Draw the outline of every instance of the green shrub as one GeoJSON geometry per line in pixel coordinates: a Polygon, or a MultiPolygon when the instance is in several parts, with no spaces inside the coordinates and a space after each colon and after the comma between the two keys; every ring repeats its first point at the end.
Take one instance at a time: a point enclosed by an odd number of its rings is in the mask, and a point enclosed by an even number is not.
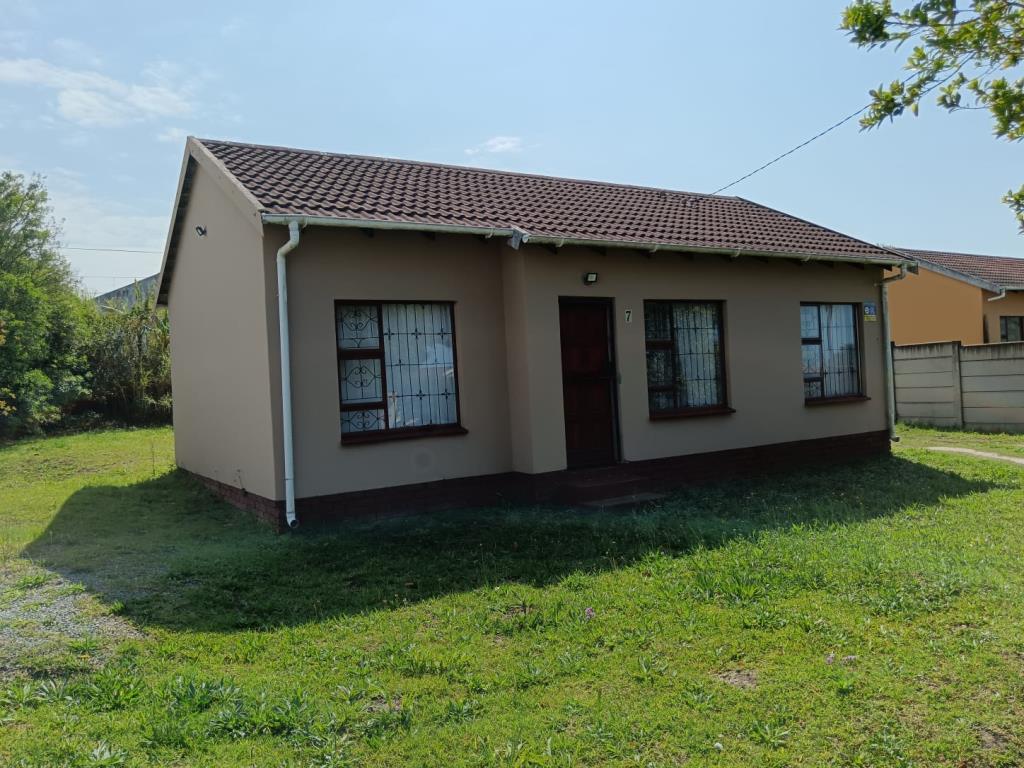
{"type": "Polygon", "coordinates": [[[87,366],[90,373],[92,407],[108,417],[125,423],[136,424],[169,422],[171,413],[171,396],[169,338],[169,325],[166,312],[155,307],[155,296],[137,296],[134,303],[111,306],[95,312],[92,321],[93,326],[86,352],[87,366]]]}

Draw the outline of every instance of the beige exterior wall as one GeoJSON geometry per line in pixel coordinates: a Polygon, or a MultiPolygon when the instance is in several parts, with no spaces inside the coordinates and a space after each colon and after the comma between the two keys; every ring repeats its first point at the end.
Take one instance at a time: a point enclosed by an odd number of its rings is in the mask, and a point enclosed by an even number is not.
{"type": "Polygon", "coordinates": [[[174,434],[177,463],[188,470],[266,497],[276,496],[275,479],[280,474],[274,457],[276,429],[272,420],[270,375],[265,290],[260,227],[244,212],[244,200],[235,199],[220,178],[199,165],[196,169],[168,301],[171,337],[174,434]],[[207,227],[207,236],[199,238],[193,231],[198,224],[207,227]]]}
{"type": "MultiPolygon", "coordinates": [[[[983,301],[984,321],[988,330],[988,341],[993,343],[1000,342],[1000,316],[1024,316],[1024,292],[1007,292],[1005,297],[996,301],[983,301]]],[[[997,294],[985,293],[987,299],[997,294]]]]}
{"type": "Polygon", "coordinates": [[[504,258],[524,260],[528,365],[514,368],[512,377],[526,379],[510,389],[527,392],[526,416],[513,423],[514,443],[530,446],[519,464],[524,471],[542,472],[566,468],[558,322],[558,296],[597,296],[614,298],[614,329],[619,375],[620,434],[623,461],[632,461],[886,429],[881,322],[863,323],[863,374],[868,402],[810,407],[804,405],[801,363],[799,308],[801,301],[878,302],[880,270],[773,262],[700,256],[690,260],[675,253],[647,257],[636,252],[612,251],[605,256],[586,249],[564,249],[556,255],[539,248],[527,248],[518,254],[507,250],[504,258]],[[736,414],[651,422],[648,415],[643,306],[644,299],[704,299],[725,301],[726,360],[729,401],[736,414]],[[587,271],[598,271],[600,281],[589,289],[582,286],[581,275],[587,271]],[[625,323],[626,309],[632,309],[632,323],[625,323]]]}
{"type": "MultiPolygon", "coordinates": [[[[623,460],[630,461],[886,429],[881,322],[864,323],[862,356],[867,402],[806,408],[803,401],[799,315],[800,301],[879,302],[879,270],[711,257],[647,256],[633,252],[563,248],[557,255],[536,246],[514,251],[502,243],[473,237],[377,232],[373,238],[356,231],[308,227],[299,246],[288,258],[297,497],[304,497],[511,471],[536,473],[566,468],[558,310],[558,296],[601,296],[614,298],[614,330],[619,372],[620,428],[623,460]],[[434,300],[454,301],[462,424],[469,434],[341,446],[334,310],[335,299],[399,301],[434,300]],[[643,314],[643,299],[724,299],[731,415],[652,422],[648,419],[643,314]],[[598,285],[585,289],[580,279],[583,271],[599,271],[598,285]],[[624,309],[632,309],[632,323],[625,323],[624,309]]],[[[282,227],[268,227],[264,247],[265,275],[272,276],[275,250],[287,237],[282,227]]],[[[271,388],[278,399],[276,306],[270,304],[268,335],[271,352],[271,388]]],[[[274,498],[284,493],[278,473],[274,498]]]]}
{"type": "MultiPolygon", "coordinates": [[[[917,344],[956,340],[966,344],[983,344],[983,313],[987,314],[982,289],[928,269],[922,265],[917,275],[910,274],[903,280],[889,284],[889,298],[893,340],[897,345],[917,344]]],[[[995,337],[989,340],[998,341],[998,317],[995,326],[995,337]]]]}
{"type": "MultiPolygon", "coordinates": [[[[439,236],[433,241],[420,234],[378,232],[371,238],[357,231],[309,227],[303,232],[300,245],[288,257],[289,315],[292,352],[293,416],[297,498],[509,471],[512,465],[507,384],[502,272],[497,243],[466,236],[439,236]],[[394,301],[454,301],[461,422],[469,434],[341,446],[334,301],[338,299],[394,301]]],[[[265,258],[271,266],[276,248],[287,239],[283,227],[268,227],[265,258]]],[[[278,483],[277,498],[284,492],[278,483]]]]}

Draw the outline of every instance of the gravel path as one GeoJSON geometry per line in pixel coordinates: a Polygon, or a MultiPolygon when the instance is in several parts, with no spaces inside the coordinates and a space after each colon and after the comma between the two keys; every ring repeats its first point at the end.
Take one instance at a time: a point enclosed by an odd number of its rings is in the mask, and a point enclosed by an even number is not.
{"type": "Polygon", "coordinates": [[[990,452],[967,448],[940,446],[929,446],[928,450],[940,452],[964,454],[987,459],[1005,461],[1024,466],[1024,458],[1016,457],[990,452]]]}
{"type": "Polygon", "coordinates": [[[68,582],[43,569],[0,568],[0,679],[27,673],[34,676],[65,673],[77,668],[99,666],[122,641],[143,636],[127,620],[113,614],[80,585],[68,582]]]}

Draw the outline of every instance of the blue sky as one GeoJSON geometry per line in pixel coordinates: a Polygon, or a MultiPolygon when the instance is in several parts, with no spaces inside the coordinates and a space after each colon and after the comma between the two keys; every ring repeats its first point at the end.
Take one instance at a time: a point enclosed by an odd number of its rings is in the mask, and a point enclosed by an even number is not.
{"type": "MultiPolygon", "coordinates": [[[[612,2],[410,2],[233,2],[0,2],[0,167],[46,175],[68,247],[162,249],[186,134],[471,165],[711,192],[867,103],[867,89],[901,74],[903,55],[890,51],[860,52],[837,29],[843,3],[823,0],[779,3],[612,2]]],[[[873,242],[1024,256],[1024,241],[999,197],[1024,182],[1022,148],[993,138],[986,113],[946,115],[933,107],[878,130],[862,133],[854,121],[729,191],[873,242]]],[[[106,290],[159,269],[159,255],[68,250],[69,257],[90,291],[106,290]]]]}

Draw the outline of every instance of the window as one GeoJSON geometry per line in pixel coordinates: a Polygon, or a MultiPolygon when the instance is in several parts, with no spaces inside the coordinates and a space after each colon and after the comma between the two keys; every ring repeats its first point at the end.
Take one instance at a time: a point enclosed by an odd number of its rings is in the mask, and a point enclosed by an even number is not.
{"type": "Polygon", "coordinates": [[[860,373],[860,357],[857,324],[857,304],[803,304],[800,309],[804,390],[805,400],[810,401],[862,396],[860,373]]]}
{"type": "Polygon", "coordinates": [[[336,302],[336,314],[342,442],[439,433],[450,434],[460,432],[456,373],[453,310],[453,303],[392,303],[336,302]]]}
{"type": "Polygon", "coordinates": [[[1000,341],[1005,342],[1024,341],[1024,317],[1020,316],[1002,316],[1000,319],[1000,341]]]}
{"type": "Polygon", "coordinates": [[[726,411],[726,397],[722,311],[722,302],[668,301],[644,301],[644,309],[649,409],[652,418],[726,411]]]}

